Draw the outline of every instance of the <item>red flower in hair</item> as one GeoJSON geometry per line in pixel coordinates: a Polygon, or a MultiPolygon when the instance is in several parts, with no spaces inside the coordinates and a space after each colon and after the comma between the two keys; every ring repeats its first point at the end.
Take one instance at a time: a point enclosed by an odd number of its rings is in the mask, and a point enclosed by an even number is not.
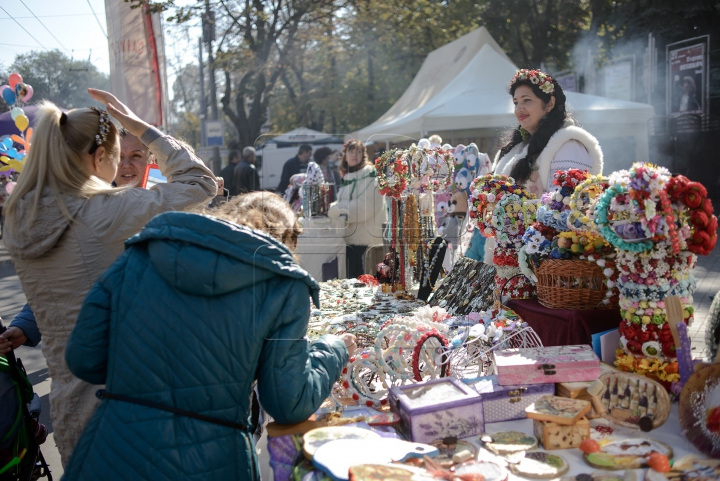
{"type": "Polygon", "coordinates": [[[676,348],[674,342],[675,341],[670,340],[672,341],[662,343],[662,351],[665,356],[673,358],[676,357],[676,348]]]}
{"type": "Polygon", "coordinates": [[[647,331],[641,331],[643,330],[639,331],[637,335],[637,339],[638,341],[643,343],[649,341],[651,336],[651,333],[647,331]]]}

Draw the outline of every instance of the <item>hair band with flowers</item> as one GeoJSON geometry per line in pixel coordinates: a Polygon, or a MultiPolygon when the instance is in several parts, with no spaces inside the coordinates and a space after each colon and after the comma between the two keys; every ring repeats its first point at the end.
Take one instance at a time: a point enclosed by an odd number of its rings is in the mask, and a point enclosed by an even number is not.
{"type": "Polygon", "coordinates": [[[406,154],[412,161],[410,165],[410,172],[411,178],[416,179],[425,192],[429,192],[436,193],[445,189],[452,184],[454,175],[454,159],[451,152],[441,148],[425,149],[413,146],[406,151],[406,154]]]}
{"type": "Polygon", "coordinates": [[[546,94],[552,95],[555,89],[552,77],[538,70],[519,69],[513,77],[510,83],[510,86],[521,80],[527,80],[536,85],[546,94]]]}
{"type": "Polygon", "coordinates": [[[395,149],[384,152],[379,158],[375,160],[376,178],[380,194],[386,196],[399,199],[407,187],[410,179],[410,171],[407,159],[403,150],[398,149],[395,149]]]}

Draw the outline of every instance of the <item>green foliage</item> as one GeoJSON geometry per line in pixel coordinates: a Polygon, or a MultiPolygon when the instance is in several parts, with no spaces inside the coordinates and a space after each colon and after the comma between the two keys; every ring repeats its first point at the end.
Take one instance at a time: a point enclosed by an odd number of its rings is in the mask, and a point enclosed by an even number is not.
{"type": "Polygon", "coordinates": [[[35,92],[30,103],[36,103],[42,100],[48,100],[65,109],[100,105],[87,94],[87,89],[91,87],[105,90],[109,90],[109,77],[97,69],[93,64],[86,60],[74,60],[58,50],[47,51],[35,51],[17,56],[12,64],[4,72],[5,78],[9,73],[16,72],[21,74],[25,83],[31,84],[35,92]]]}

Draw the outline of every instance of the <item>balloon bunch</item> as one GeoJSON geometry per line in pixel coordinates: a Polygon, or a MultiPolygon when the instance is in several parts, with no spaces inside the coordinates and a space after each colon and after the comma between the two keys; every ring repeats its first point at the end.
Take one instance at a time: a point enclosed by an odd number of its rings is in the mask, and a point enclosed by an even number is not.
{"type": "Polygon", "coordinates": [[[23,167],[23,161],[29,149],[33,131],[29,126],[29,120],[21,106],[32,97],[34,92],[32,86],[23,82],[22,75],[13,72],[8,79],[8,85],[0,85],[0,95],[11,108],[10,114],[20,135],[14,134],[0,138],[0,175],[10,173],[14,171],[21,172],[23,167]],[[21,148],[17,149],[14,144],[19,144],[21,148]]]}

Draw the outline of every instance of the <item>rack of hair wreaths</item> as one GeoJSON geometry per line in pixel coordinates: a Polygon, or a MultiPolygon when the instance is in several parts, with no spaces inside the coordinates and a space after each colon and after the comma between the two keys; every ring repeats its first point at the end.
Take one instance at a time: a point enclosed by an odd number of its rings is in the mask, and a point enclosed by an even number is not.
{"type": "Polygon", "coordinates": [[[409,291],[413,281],[422,283],[421,276],[429,276],[435,263],[443,261],[439,259],[441,250],[432,244],[436,234],[434,208],[434,195],[450,186],[453,180],[454,163],[451,151],[438,148],[422,148],[414,145],[407,149],[395,149],[384,152],[375,162],[376,178],[380,194],[387,198],[389,213],[385,237],[390,247],[384,261],[378,265],[378,276],[385,292],[409,291]],[[435,252],[435,258],[431,257],[430,252],[435,252]]]}

